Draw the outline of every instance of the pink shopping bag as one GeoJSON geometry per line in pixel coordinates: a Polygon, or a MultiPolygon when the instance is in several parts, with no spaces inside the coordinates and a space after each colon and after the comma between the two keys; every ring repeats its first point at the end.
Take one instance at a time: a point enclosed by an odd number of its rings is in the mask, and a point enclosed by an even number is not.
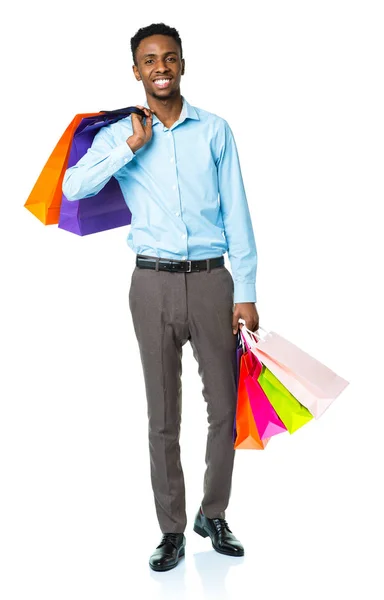
{"type": "Polygon", "coordinates": [[[258,359],[250,350],[247,343],[246,338],[243,338],[247,351],[242,354],[240,361],[240,376],[245,383],[246,388],[254,420],[261,440],[274,436],[287,430],[284,424],[279,417],[258,381],[258,378],[262,370],[262,364],[258,359]]]}
{"type": "Polygon", "coordinates": [[[275,332],[266,332],[263,336],[249,330],[244,325],[240,328],[252,352],[279,380],[300,403],[307,408],[315,418],[319,418],[346,387],[349,383],[323,364],[275,332]]]}

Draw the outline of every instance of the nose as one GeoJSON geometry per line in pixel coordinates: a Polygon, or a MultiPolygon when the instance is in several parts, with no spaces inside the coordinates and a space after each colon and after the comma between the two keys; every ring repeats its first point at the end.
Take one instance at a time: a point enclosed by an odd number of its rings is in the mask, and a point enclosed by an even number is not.
{"type": "Polygon", "coordinates": [[[160,73],[163,73],[169,70],[166,62],[164,61],[159,60],[157,65],[156,66],[156,71],[160,73]]]}

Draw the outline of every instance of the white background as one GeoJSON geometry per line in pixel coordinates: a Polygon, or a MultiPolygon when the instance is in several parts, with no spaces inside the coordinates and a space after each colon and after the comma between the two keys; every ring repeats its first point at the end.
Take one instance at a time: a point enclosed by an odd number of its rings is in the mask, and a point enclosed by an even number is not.
{"type": "Polygon", "coordinates": [[[378,213],[383,204],[383,19],[381,2],[363,1],[175,2],[67,2],[60,5],[38,1],[18,3],[4,15],[1,46],[3,76],[1,122],[1,401],[0,592],[3,600],[66,600],[146,598],[291,599],[383,598],[382,564],[383,494],[380,488],[383,470],[383,225],[378,213]],[[127,228],[81,238],[52,226],[44,227],[23,205],[52,149],[75,114],[139,104],[145,100],[142,84],[133,79],[129,41],[138,28],[160,20],[179,29],[187,67],[181,90],[190,103],[227,118],[235,134],[259,253],[257,288],[261,324],[284,335],[352,382],[322,418],[292,435],[278,435],[263,452],[237,451],[228,521],[247,551],[243,560],[219,555],[191,529],[201,499],[205,451],[206,417],[201,383],[189,344],[184,346],[182,455],[187,487],[188,526],[186,559],[173,571],[157,574],[150,571],[147,560],[160,539],[150,486],[145,393],[138,350],[128,305],[128,293],[135,256],[125,243],[127,228]]]}

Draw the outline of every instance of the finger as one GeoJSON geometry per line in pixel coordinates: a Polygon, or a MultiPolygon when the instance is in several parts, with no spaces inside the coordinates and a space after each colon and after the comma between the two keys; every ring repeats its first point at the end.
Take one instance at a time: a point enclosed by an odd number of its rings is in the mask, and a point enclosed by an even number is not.
{"type": "Polygon", "coordinates": [[[135,113],[131,113],[132,124],[133,123],[142,123],[144,117],[135,113]]]}
{"type": "Polygon", "coordinates": [[[239,325],[237,316],[236,318],[235,316],[232,321],[232,326],[233,334],[237,334],[239,325]]]}
{"type": "MultiPolygon", "coordinates": [[[[133,121],[134,122],[142,122],[144,117],[143,116],[133,112],[131,114],[131,118],[133,121]]],[[[147,115],[146,110],[147,110],[146,107],[140,105],[136,105],[135,108],[137,108],[141,110],[147,115]]]]}
{"type": "Polygon", "coordinates": [[[138,133],[142,134],[143,132],[143,117],[140,116],[136,114],[132,113],[131,118],[132,116],[132,126],[134,133],[138,133]]]}
{"type": "Polygon", "coordinates": [[[253,338],[256,342],[258,339],[257,331],[258,329],[257,327],[249,330],[252,337],[252,340],[253,338]]]}
{"type": "Polygon", "coordinates": [[[140,115],[138,115],[134,113],[132,113],[132,123],[142,124],[143,122],[144,117],[140,115]]]}
{"type": "Polygon", "coordinates": [[[146,117],[146,122],[144,127],[146,135],[151,135],[153,119],[152,120],[152,115],[150,115],[146,117]]]}
{"type": "Polygon", "coordinates": [[[153,111],[150,109],[141,105],[136,105],[136,108],[142,109],[146,116],[150,116],[151,115],[153,111]]]}
{"type": "Polygon", "coordinates": [[[144,117],[135,113],[132,113],[132,121],[133,127],[136,123],[137,128],[134,132],[141,132],[141,134],[144,129],[146,135],[148,135],[150,130],[152,126],[152,116],[153,111],[152,110],[140,105],[136,105],[136,107],[144,111],[146,121],[145,126],[143,121],[144,117]],[[148,120],[150,120],[151,122],[148,127],[148,120]]]}

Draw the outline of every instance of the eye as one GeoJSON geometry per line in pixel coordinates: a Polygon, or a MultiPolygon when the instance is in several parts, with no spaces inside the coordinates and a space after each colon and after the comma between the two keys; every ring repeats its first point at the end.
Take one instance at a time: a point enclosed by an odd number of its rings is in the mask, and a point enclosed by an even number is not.
{"type": "Polygon", "coordinates": [[[145,64],[148,64],[153,61],[153,59],[149,59],[145,61],[145,64]]]}
{"type": "Polygon", "coordinates": [[[172,57],[168,57],[169,58],[166,60],[174,61],[172,62],[176,61],[176,58],[172,57]]]}

